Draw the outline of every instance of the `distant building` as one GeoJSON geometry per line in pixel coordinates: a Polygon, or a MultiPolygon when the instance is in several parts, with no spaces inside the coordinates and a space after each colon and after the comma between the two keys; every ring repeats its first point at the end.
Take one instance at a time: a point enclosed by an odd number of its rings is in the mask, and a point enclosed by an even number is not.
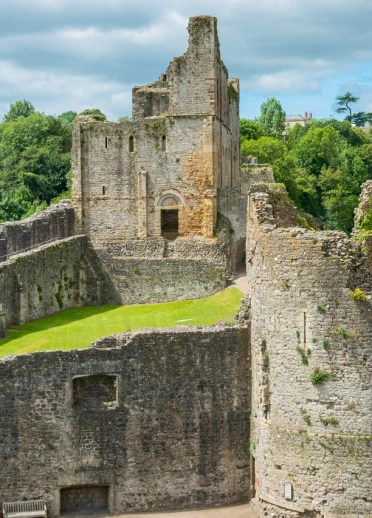
{"type": "Polygon", "coordinates": [[[304,116],[298,115],[300,114],[291,115],[287,115],[285,121],[286,125],[286,129],[292,129],[296,124],[300,124],[301,126],[305,126],[308,121],[308,120],[312,119],[312,113],[304,112],[304,116]]]}

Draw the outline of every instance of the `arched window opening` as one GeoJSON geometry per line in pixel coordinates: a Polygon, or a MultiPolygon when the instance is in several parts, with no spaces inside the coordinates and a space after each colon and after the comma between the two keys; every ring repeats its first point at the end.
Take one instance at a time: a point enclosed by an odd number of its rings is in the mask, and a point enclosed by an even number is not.
{"type": "Polygon", "coordinates": [[[161,141],[161,147],[162,151],[164,151],[165,153],[167,145],[166,141],[166,137],[167,136],[163,135],[161,141]]]}
{"type": "Polygon", "coordinates": [[[134,137],[131,135],[129,138],[129,152],[134,152],[134,137]]]}

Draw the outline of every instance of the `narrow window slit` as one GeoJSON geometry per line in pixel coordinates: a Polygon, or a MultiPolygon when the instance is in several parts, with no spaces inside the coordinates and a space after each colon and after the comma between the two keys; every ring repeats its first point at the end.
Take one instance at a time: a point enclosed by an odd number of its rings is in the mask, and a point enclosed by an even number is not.
{"type": "Polygon", "coordinates": [[[304,340],[304,344],[306,344],[306,312],[304,312],[303,315],[303,332],[304,340]]]}
{"type": "Polygon", "coordinates": [[[108,137],[105,137],[105,149],[109,148],[108,147],[108,137]]]}
{"type": "Polygon", "coordinates": [[[167,147],[166,140],[166,136],[164,135],[162,136],[161,147],[162,151],[166,151],[166,145],[167,147]]]}
{"type": "Polygon", "coordinates": [[[102,188],[102,194],[105,195],[106,193],[106,188],[104,185],[102,188]]]}
{"type": "Polygon", "coordinates": [[[134,137],[131,135],[129,138],[129,152],[134,152],[134,137]]]}

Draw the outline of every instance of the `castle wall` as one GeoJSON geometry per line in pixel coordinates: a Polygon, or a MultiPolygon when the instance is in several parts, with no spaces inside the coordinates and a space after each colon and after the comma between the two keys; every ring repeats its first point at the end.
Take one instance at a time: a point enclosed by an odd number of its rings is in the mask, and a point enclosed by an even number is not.
{"type": "Polygon", "coordinates": [[[253,390],[253,429],[251,447],[255,461],[255,485],[262,512],[274,512],[278,516],[307,516],[344,517],[370,516],[372,504],[370,486],[372,475],[371,380],[372,286],[370,272],[371,256],[363,254],[359,246],[342,232],[314,232],[295,227],[297,214],[279,188],[260,186],[250,196],[249,203],[247,264],[250,307],[252,318],[253,390]],[[355,300],[349,293],[358,287],[364,292],[367,300],[355,300]],[[294,492],[285,494],[285,484],[294,492]]]}
{"type": "Polygon", "coordinates": [[[79,231],[93,236],[116,235],[131,237],[161,236],[159,199],[169,191],[179,199],[179,232],[180,236],[195,235],[213,238],[216,184],[214,176],[213,123],[212,119],[196,118],[179,119],[175,122],[172,118],[153,118],[149,120],[139,120],[120,123],[80,122],[74,127],[73,171],[73,205],[77,212],[79,231]],[[147,213],[146,223],[138,214],[139,206],[143,197],[147,213]],[[139,189],[138,174],[145,175],[144,192],[139,189]],[[129,142],[131,136],[134,141],[134,152],[130,151],[129,142]],[[162,137],[166,137],[166,152],[162,148],[162,137]]]}
{"type": "Polygon", "coordinates": [[[170,242],[162,238],[156,239],[122,239],[118,238],[109,240],[103,238],[94,240],[95,251],[105,273],[105,299],[107,303],[128,304],[163,302],[173,300],[185,300],[199,298],[215,293],[226,287],[226,278],[231,269],[228,258],[229,246],[229,236],[225,232],[217,238],[212,239],[194,238],[185,238],[170,242]]]}
{"type": "Polygon", "coordinates": [[[31,321],[65,309],[87,305],[102,304],[103,275],[87,245],[87,238],[83,236],[76,236],[53,243],[23,254],[19,254],[0,264],[0,300],[5,316],[6,326],[31,321]]]}
{"type": "Polygon", "coordinates": [[[104,496],[92,490],[98,484],[107,488],[109,511],[115,513],[210,507],[247,502],[249,486],[249,461],[248,450],[250,399],[250,361],[247,328],[182,328],[142,331],[126,335],[117,335],[100,340],[95,345],[83,350],[39,352],[0,360],[0,376],[2,387],[0,398],[0,458],[1,472],[0,501],[43,498],[47,501],[49,517],[59,514],[61,490],[65,509],[80,503],[105,505],[104,496]]]}
{"type": "Polygon", "coordinates": [[[46,242],[53,240],[66,238],[74,235],[74,213],[69,200],[65,200],[55,205],[53,205],[38,213],[22,221],[8,222],[0,224],[0,262],[6,261],[9,256],[18,252],[22,252],[46,242]]]}
{"type": "Polygon", "coordinates": [[[217,187],[232,188],[239,184],[240,148],[239,139],[239,84],[237,79],[228,79],[228,72],[220,58],[216,19],[207,15],[189,19],[189,46],[185,54],[174,59],[160,79],[154,83],[133,88],[133,120],[120,123],[98,122],[89,117],[80,116],[74,126],[72,161],[72,198],[77,217],[77,231],[92,236],[158,237],[162,235],[161,218],[163,195],[170,194],[175,197],[179,223],[178,235],[212,238],[217,218],[217,187]]]}

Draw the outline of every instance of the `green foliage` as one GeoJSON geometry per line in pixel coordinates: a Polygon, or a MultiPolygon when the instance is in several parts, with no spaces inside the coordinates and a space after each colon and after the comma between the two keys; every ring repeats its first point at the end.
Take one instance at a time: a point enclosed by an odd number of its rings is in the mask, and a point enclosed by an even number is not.
{"type": "Polygon", "coordinates": [[[371,207],[364,215],[363,220],[358,223],[358,230],[357,239],[360,243],[362,241],[367,237],[372,234],[372,209],[371,207]]]}
{"type": "Polygon", "coordinates": [[[58,116],[58,118],[63,124],[68,125],[72,124],[76,116],[77,116],[77,112],[73,111],[67,111],[58,116]]]}
{"type": "Polygon", "coordinates": [[[128,116],[122,116],[118,118],[118,122],[120,122],[131,121],[132,119],[128,116]]]}
{"type": "Polygon", "coordinates": [[[249,119],[245,119],[243,118],[241,119],[240,120],[240,135],[241,141],[248,140],[256,140],[261,137],[263,136],[262,133],[261,129],[257,122],[249,119]]]}
{"type": "Polygon", "coordinates": [[[105,122],[107,121],[107,119],[106,115],[101,112],[102,111],[97,108],[92,108],[94,109],[86,109],[79,114],[80,115],[89,115],[94,119],[98,121],[105,122]]]}
{"type": "Polygon", "coordinates": [[[286,115],[280,103],[276,98],[272,97],[265,102],[261,104],[260,109],[260,115],[257,120],[257,122],[264,136],[276,138],[281,139],[285,129],[285,119],[286,115]]]}
{"type": "Polygon", "coordinates": [[[326,313],[325,312],[325,308],[321,305],[318,305],[317,307],[317,311],[322,314],[326,313]]]}
{"type": "Polygon", "coordinates": [[[11,103],[8,111],[5,115],[3,119],[5,121],[17,120],[21,117],[27,117],[35,113],[35,109],[31,102],[24,100],[23,101],[19,100],[14,103],[11,103]]]}
{"type": "Polygon", "coordinates": [[[311,381],[313,385],[316,385],[324,383],[329,378],[330,374],[329,372],[323,371],[318,367],[315,367],[313,371],[311,372],[309,376],[311,381]]]}
{"type": "MultiPolygon", "coordinates": [[[[297,125],[284,137],[279,131],[275,135],[264,126],[264,117],[252,122],[244,118],[241,123],[241,144],[242,156],[256,156],[259,163],[272,164],[275,181],[284,184],[291,199],[299,210],[317,218],[319,227],[322,221],[325,228],[341,230],[350,233],[353,227],[354,210],[357,205],[361,184],[372,176],[372,137],[352,126],[348,120],[340,121],[332,118],[316,120],[312,119],[304,126],[297,125]]],[[[268,100],[263,107],[264,116],[269,116],[275,103],[268,100]]]]}
{"type": "Polygon", "coordinates": [[[302,407],[300,409],[300,414],[301,414],[304,421],[308,426],[311,426],[311,419],[306,409],[302,407]]]}
{"type": "Polygon", "coordinates": [[[358,102],[360,98],[353,95],[351,92],[347,91],[344,95],[337,96],[336,99],[337,103],[335,103],[339,106],[335,111],[338,113],[342,113],[349,112],[349,114],[350,118],[352,114],[351,107],[348,105],[358,102]]]}
{"type": "Polygon", "coordinates": [[[256,449],[256,445],[255,440],[254,442],[251,438],[250,440],[250,444],[249,451],[250,455],[253,455],[256,449]]]}
{"type": "Polygon", "coordinates": [[[35,112],[33,106],[27,101],[18,101],[13,104],[0,126],[0,221],[22,219],[44,208],[56,197],[68,190],[70,181],[71,154],[70,153],[72,137],[71,122],[74,112],[67,112],[58,117],[49,116],[44,114],[35,112]]]}
{"type": "Polygon", "coordinates": [[[311,350],[309,349],[306,350],[299,346],[298,345],[296,349],[301,358],[303,364],[306,365],[309,363],[308,358],[311,354],[311,350]]]}
{"type": "Polygon", "coordinates": [[[320,415],[319,418],[322,424],[327,427],[329,425],[335,426],[339,424],[339,420],[334,417],[326,418],[322,418],[320,415]]]}
{"type": "Polygon", "coordinates": [[[336,327],[332,332],[333,335],[336,336],[340,336],[345,339],[349,339],[350,337],[350,333],[344,328],[340,326],[338,327],[336,327]]]}
{"type": "Polygon", "coordinates": [[[328,351],[329,347],[329,340],[325,339],[324,339],[322,344],[324,349],[327,351],[328,351]]]}
{"type": "Polygon", "coordinates": [[[285,144],[279,140],[268,136],[264,136],[254,140],[244,140],[241,145],[241,152],[243,157],[249,156],[253,156],[257,157],[258,162],[262,164],[265,163],[274,163],[272,162],[279,159],[283,159],[287,151],[285,144]]]}
{"type": "Polygon", "coordinates": [[[367,297],[364,291],[359,288],[355,288],[355,290],[349,290],[349,294],[352,299],[356,301],[364,301],[368,298],[367,297]]]}

